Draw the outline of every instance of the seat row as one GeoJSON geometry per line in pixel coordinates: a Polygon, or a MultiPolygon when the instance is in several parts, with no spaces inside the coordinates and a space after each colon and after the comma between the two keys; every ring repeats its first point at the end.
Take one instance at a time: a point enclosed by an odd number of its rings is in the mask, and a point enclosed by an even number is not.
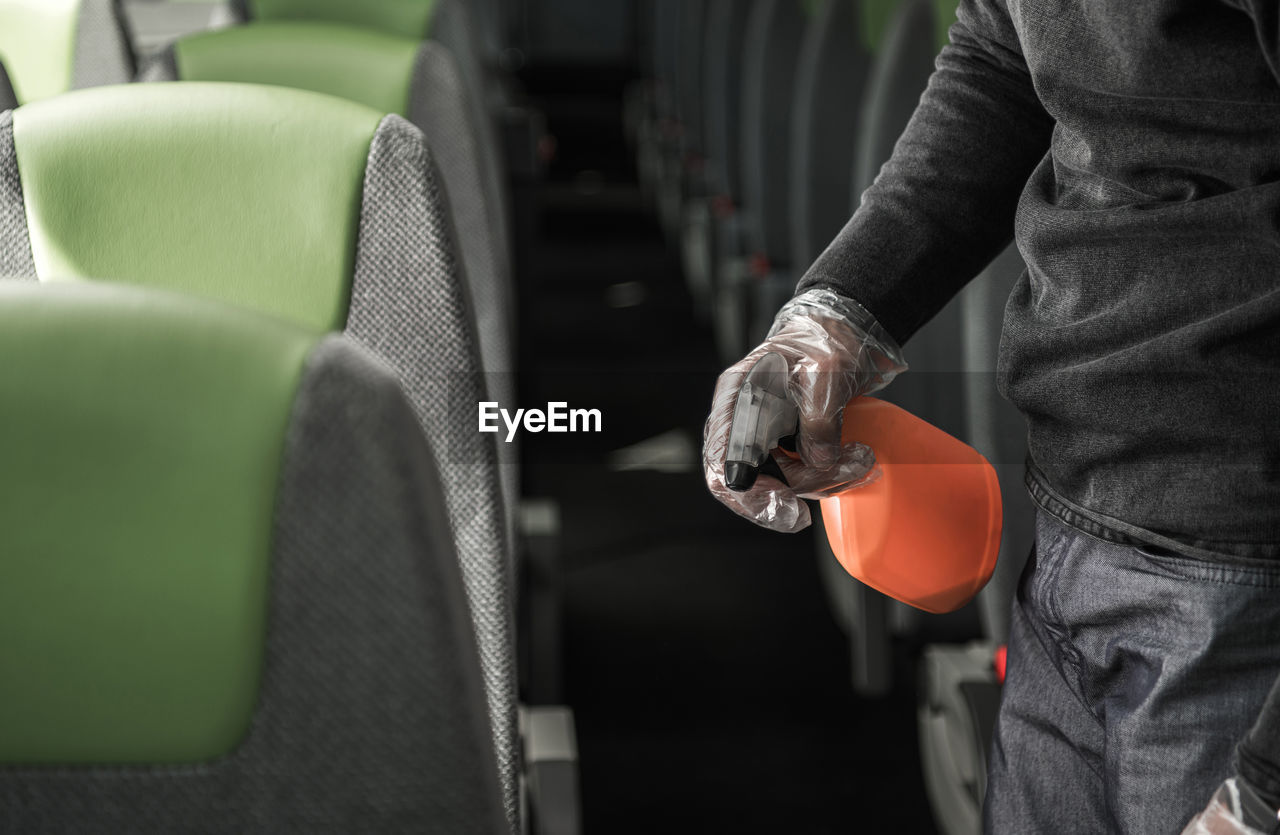
{"type": "MultiPolygon", "coordinates": [[[[956,13],[956,0],[656,0],[645,18],[649,78],[632,96],[630,116],[638,168],[672,245],[680,249],[691,293],[714,330],[723,362],[735,362],[764,337],[777,310],[855,211],[903,132],[927,84],[956,13]]],[[[996,355],[1005,302],[1024,265],[1012,246],[905,346],[912,371],[898,379],[883,396],[977,447],[997,468],[1005,495],[1004,539],[996,576],[970,611],[950,620],[928,619],[856,582],[841,570],[823,535],[817,537],[819,562],[835,614],[849,634],[854,690],[865,697],[891,693],[893,636],[924,636],[949,642],[926,652],[922,679],[927,697],[920,713],[927,783],[945,831],[957,834],[979,831],[985,747],[999,685],[992,660],[1006,636],[1015,583],[1032,543],[1030,503],[1021,487],[1026,450],[1022,417],[996,393],[996,355]],[[955,643],[981,637],[976,647],[955,643]]]]}
{"type": "Polygon", "coordinates": [[[0,1],[0,52],[15,109],[0,115],[0,274],[34,286],[4,288],[2,317],[46,316],[49,335],[14,352],[34,359],[1,394],[8,437],[30,438],[41,420],[79,434],[76,460],[42,472],[57,443],[32,448],[29,475],[7,470],[3,490],[40,477],[49,511],[12,517],[33,524],[8,554],[30,568],[9,592],[30,601],[5,626],[30,633],[3,670],[15,711],[0,711],[0,764],[28,767],[0,775],[4,824],[14,831],[121,831],[156,785],[153,815],[137,818],[148,831],[309,831],[374,820],[379,830],[520,831],[534,763],[524,763],[517,719],[515,608],[519,468],[511,447],[474,431],[477,403],[514,398],[512,263],[503,175],[480,42],[461,0],[353,4],[252,0],[237,5],[242,24],[184,38],[141,69],[142,84],[95,85],[129,80],[133,61],[118,7],[105,1],[0,1]],[[25,385],[64,373],[41,370],[42,346],[64,340],[76,349],[60,358],[86,383],[19,411],[25,385]],[[92,400],[117,381],[121,388],[100,411],[92,400]],[[105,495],[117,497],[95,514],[79,515],[105,495]],[[192,695],[214,677],[222,683],[205,697],[192,695]],[[112,599],[82,606],[98,587],[112,599]]]}

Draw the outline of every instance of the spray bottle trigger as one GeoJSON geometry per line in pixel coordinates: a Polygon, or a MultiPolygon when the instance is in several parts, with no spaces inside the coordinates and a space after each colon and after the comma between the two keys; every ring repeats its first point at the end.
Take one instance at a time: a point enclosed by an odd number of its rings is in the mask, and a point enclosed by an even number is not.
{"type": "Polygon", "coordinates": [[[748,373],[739,390],[728,441],[725,463],[725,483],[732,491],[743,492],[752,489],[761,471],[777,478],[781,474],[772,458],[772,452],[784,437],[795,435],[798,424],[797,408],[790,402],[787,389],[788,363],[780,354],[770,353],[763,356],[748,373]]]}

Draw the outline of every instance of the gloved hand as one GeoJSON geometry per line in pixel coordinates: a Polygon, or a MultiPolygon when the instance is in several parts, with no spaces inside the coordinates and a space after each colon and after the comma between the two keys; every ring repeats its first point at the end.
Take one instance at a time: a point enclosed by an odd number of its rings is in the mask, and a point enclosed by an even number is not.
{"type": "Polygon", "coordinates": [[[1215,793],[1205,810],[1189,823],[1182,835],[1270,835],[1280,829],[1274,813],[1260,808],[1256,795],[1249,796],[1249,789],[1237,778],[1233,777],[1224,782],[1215,793]]]}
{"type": "Polygon", "coordinates": [[[860,305],[829,290],[809,290],[782,307],[766,340],[745,358],[720,375],[704,432],[703,466],[706,482],[713,495],[736,513],[764,527],[783,532],[799,532],[811,523],[810,511],[802,498],[820,496],[825,489],[864,479],[871,473],[875,458],[865,446],[841,447],[842,413],[850,399],[880,390],[907,368],[897,344],[860,305]],[[788,364],[787,393],[799,412],[798,461],[779,453],[773,455],[789,484],[763,474],[747,492],[734,492],[725,483],[725,461],[738,393],[746,376],[761,358],[770,353],[780,354],[788,364]]]}

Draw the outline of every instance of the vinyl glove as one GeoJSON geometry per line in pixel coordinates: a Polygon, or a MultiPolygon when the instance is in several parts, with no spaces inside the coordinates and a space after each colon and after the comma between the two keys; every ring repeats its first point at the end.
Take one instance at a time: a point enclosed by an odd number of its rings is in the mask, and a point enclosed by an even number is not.
{"type": "Polygon", "coordinates": [[[1264,808],[1254,792],[1239,777],[1233,777],[1224,782],[1215,793],[1205,810],[1190,822],[1182,835],[1270,835],[1280,830],[1275,811],[1264,808]]]}
{"type": "Polygon", "coordinates": [[[781,309],[765,342],[719,377],[704,434],[703,464],[705,480],[712,494],[736,513],[764,527],[789,534],[803,529],[811,523],[810,511],[802,499],[819,497],[832,486],[846,487],[873,474],[874,458],[867,446],[856,445],[841,448],[843,409],[852,398],[880,390],[907,368],[898,345],[862,306],[829,290],[810,290],[794,298],[781,309]],[[782,356],[787,365],[786,393],[799,412],[798,461],[776,451],[774,456],[788,483],[763,474],[747,492],[735,492],[726,485],[725,468],[729,437],[740,389],[747,375],[761,358],[773,352],[782,356]]]}

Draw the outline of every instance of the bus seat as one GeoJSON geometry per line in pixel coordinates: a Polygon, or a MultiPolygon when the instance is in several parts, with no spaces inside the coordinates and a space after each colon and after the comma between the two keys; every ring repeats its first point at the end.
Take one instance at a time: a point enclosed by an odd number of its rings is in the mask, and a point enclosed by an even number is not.
{"type": "MultiPolygon", "coordinates": [[[[163,57],[144,69],[143,81],[177,80],[273,84],[335,95],[407,118],[425,134],[443,179],[475,315],[482,362],[493,398],[510,409],[514,403],[515,289],[510,272],[497,174],[482,154],[478,127],[466,102],[467,94],[454,57],[441,44],[337,23],[282,21],[252,23],[180,39],[163,57]]],[[[509,538],[514,537],[514,521],[519,499],[518,464],[515,445],[505,444],[500,449],[509,538]]]]}
{"type": "Polygon", "coordinates": [[[796,266],[802,271],[817,259],[843,227],[850,217],[849,194],[853,184],[855,149],[862,94],[872,64],[861,29],[862,18],[859,0],[821,0],[809,22],[796,81],[796,110],[791,151],[792,227],[791,238],[796,266]]]}
{"type": "MultiPolygon", "coordinates": [[[[124,83],[132,80],[135,73],[134,56],[123,17],[115,0],[0,0],[0,61],[12,86],[14,102],[22,104],[61,94],[73,89],[124,83]]],[[[6,95],[0,91],[0,106],[6,95]]]]}
{"type": "Polygon", "coordinates": [[[517,815],[513,582],[495,440],[475,432],[476,403],[487,399],[467,293],[461,278],[442,184],[423,134],[404,119],[327,95],[259,85],[185,83],[133,85],[81,91],[0,114],[0,273],[44,280],[96,279],[177,289],[254,309],[311,327],[343,331],[396,367],[439,464],[478,637],[500,769],[513,828],[517,815]]]}
{"type": "Polygon", "coordinates": [[[429,39],[438,42],[452,54],[467,93],[465,101],[479,135],[479,150],[488,172],[486,186],[494,203],[503,210],[496,220],[504,258],[510,259],[511,234],[508,228],[509,197],[506,184],[506,173],[496,121],[487,104],[490,99],[483,60],[483,48],[468,0],[362,0],[356,3],[345,0],[234,0],[233,7],[241,21],[307,22],[327,22],[360,27],[419,41],[429,39]]]}
{"type": "Polygon", "coordinates": [[[506,830],[476,651],[441,478],[394,371],[348,338],[186,295],[113,284],[4,282],[0,289],[0,440],[4,581],[0,591],[0,829],[35,833],[191,832],[300,833],[371,827],[380,832],[440,831],[494,835],[506,830]]]}

